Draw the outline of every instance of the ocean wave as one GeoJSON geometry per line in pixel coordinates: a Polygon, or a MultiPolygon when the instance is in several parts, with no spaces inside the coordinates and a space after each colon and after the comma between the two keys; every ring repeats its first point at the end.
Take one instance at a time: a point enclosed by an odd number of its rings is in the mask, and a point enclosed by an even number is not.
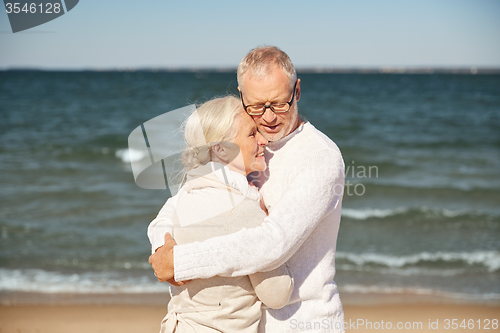
{"type": "Polygon", "coordinates": [[[395,294],[413,294],[427,296],[434,296],[465,300],[478,301],[500,301],[500,294],[494,293],[475,294],[469,293],[464,293],[450,292],[432,289],[412,287],[392,287],[386,286],[366,285],[348,284],[339,287],[341,294],[342,292],[351,293],[359,293],[366,294],[370,293],[395,294]]]}
{"type": "MultiPolygon", "coordinates": [[[[500,182],[496,173],[492,172],[482,179],[478,179],[478,177],[459,177],[449,174],[444,174],[431,180],[425,181],[416,181],[412,178],[406,176],[402,179],[387,177],[389,178],[361,178],[355,181],[350,181],[350,192],[346,190],[345,194],[355,195],[354,188],[354,184],[362,184],[366,190],[363,195],[373,197],[382,196],[386,197],[389,196],[397,198],[402,196],[412,198],[419,197],[423,195],[431,195],[437,198],[448,198],[467,197],[474,196],[478,199],[483,199],[489,201],[496,199],[500,196],[500,182]]],[[[357,192],[363,192],[360,188],[357,192]]]]}
{"type": "Polygon", "coordinates": [[[396,215],[407,212],[408,210],[407,208],[385,209],[356,209],[342,208],[342,216],[354,219],[361,220],[365,220],[369,218],[382,218],[390,216],[396,215]]]}
{"type": "Polygon", "coordinates": [[[424,276],[428,277],[432,276],[439,277],[451,277],[467,273],[467,269],[463,268],[450,269],[446,268],[434,268],[412,267],[397,267],[383,268],[367,266],[360,266],[353,264],[336,264],[336,270],[339,272],[372,272],[381,274],[403,276],[424,276]]]}
{"type": "Polygon", "coordinates": [[[440,209],[435,209],[424,206],[412,208],[408,207],[400,207],[392,209],[374,209],[370,208],[362,209],[342,208],[342,216],[345,217],[358,220],[366,220],[372,218],[383,218],[411,213],[414,214],[422,214],[429,217],[431,216],[452,218],[460,216],[465,216],[467,215],[475,217],[486,214],[475,211],[460,210],[440,209]]]}
{"type": "Polygon", "coordinates": [[[130,148],[126,148],[124,149],[120,149],[116,150],[115,155],[118,158],[124,163],[128,163],[135,162],[139,161],[148,156],[146,152],[130,148]]]}
{"type": "Polygon", "coordinates": [[[80,293],[84,294],[103,293],[143,293],[164,292],[168,291],[168,285],[159,283],[154,277],[142,276],[125,276],[119,272],[89,272],[68,274],[70,273],[51,272],[38,269],[0,269],[0,291],[15,291],[28,292],[51,293],[80,293]]]}
{"type": "Polygon", "coordinates": [[[434,252],[436,253],[423,252],[411,255],[398,256],[373,253],[356,253],[336,252],[336,260],[345,260],[354,264],[359,267],[366,266],[372,264],[379,265],[391,268],[398,268],[427,263],[443,261],[449,263],[456,263],[466,265],[479,265],[485,267],[490,272],[494,272],[500,270],[500,252],[492,251],[478,251],[474,252],[434,252]]]}

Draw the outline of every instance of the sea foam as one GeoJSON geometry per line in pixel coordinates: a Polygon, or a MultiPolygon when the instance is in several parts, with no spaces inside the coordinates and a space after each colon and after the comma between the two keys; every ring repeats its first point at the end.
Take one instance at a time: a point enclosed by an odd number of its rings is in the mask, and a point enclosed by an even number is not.
{"type": "Polygon", "coordinates": [[[428,262],[439,262],[437,261],[452,262],[468,265],[482,265],[490,272],[494,272],[500,270],[500,252],[492,251],[478,251],[474,252],[437,252],[433,253],[427,252],[423,252],[410,255],[405,255],[399,256],[376,253],[359,253],[337,252],[336,259],[343,259],[351,262],[358,266],[363,266],[371,264],[375,264],[393,268],[397,268],[411,266],[428,262]]]}
{"type": "Polygon", "coordinates": [[[28,292],[51,293],[127,293],[140,293],[163,292],[168,291],[168,285],[159,283],[153,276],[149,278],[146,276],[125,276],[117,272],[97,272],[69,273],[53,272],[37,269],[0,269],[0,291],[15,291],[28,292]]]}
{"type": "Polygon", "coordinates": [[[119,149],[115,152],[115,156],[122,160],[123,163],[127,163],[136,162],[141,160],[147,156],[145,152],[137,150],[131,148],[127,148],[125,149],[119,149]]]}

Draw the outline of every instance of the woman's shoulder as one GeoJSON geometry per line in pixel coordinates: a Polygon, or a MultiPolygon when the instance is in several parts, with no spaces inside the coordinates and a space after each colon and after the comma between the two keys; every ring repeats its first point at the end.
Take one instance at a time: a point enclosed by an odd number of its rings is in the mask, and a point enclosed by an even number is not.
{"type": "Polygon", "coordinates": [[[264,212],[257,201],[246,198],[236,203],[221,203],[222,200],[214,200],[215,196],[208,193],[208,189],[201,191],[195,191],[200,195],[204,192],[210,200],[188,200],[184,201],[180,200],[176,209],[176,217],[173,227],[174,237],[179,244],[189,243],[196,241],[203,241],[210,238],[221,236],[233,233],[245,228],[253,228],[259,226],[267,215],[264,212]],[[200,206],[195,206],[198,201],[200,206]]]}
{"type": "Polygon", "coordinates": [[[231,210],[230,223],[230,227],[231,233],[238,231],[244,228],[253,228],[259,226],[263,221],[267,215],[261,208],[259,202],[249,198],[246,198],[243,200],[231,210]]]}

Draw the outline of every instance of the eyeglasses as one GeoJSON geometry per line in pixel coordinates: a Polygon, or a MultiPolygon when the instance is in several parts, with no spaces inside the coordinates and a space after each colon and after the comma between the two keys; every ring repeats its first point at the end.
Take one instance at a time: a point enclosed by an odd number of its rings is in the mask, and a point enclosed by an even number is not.
{"type": "Polygon", "coordinates": [[[250,115],[255,116],[264,114],[267,108],[269,108],[275,113],[284,113],[289,111],[294,99],[296,91],[296,88],[298,80],[294,84],[292,99],[288,102],[274,103],[266,104],[248,105],[244,105],[242,92],[240,90],[240,97],[244,110],[250,115]]]}

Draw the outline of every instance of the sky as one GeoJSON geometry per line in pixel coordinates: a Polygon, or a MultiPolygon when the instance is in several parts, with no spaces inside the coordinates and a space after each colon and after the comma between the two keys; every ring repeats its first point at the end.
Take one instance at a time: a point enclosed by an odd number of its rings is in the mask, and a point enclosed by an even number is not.
{"type": "Polygon", "coordinates": [[[276,45],[288,53],[297,68],[325,67],[342,68],[419,67],[479,67],[500,68],[500,0],[401,0],[299,1],[189,1],[145,0],[141,1],[121,0],[81,0],[73,10],[54,20],[22,32],[12,33],[6,11],[0,12],[0,69],[23,68],[58,69],[100,69],[181,68],[236,68],[239,62],[249,50],[259,45],[276,45]]]}

